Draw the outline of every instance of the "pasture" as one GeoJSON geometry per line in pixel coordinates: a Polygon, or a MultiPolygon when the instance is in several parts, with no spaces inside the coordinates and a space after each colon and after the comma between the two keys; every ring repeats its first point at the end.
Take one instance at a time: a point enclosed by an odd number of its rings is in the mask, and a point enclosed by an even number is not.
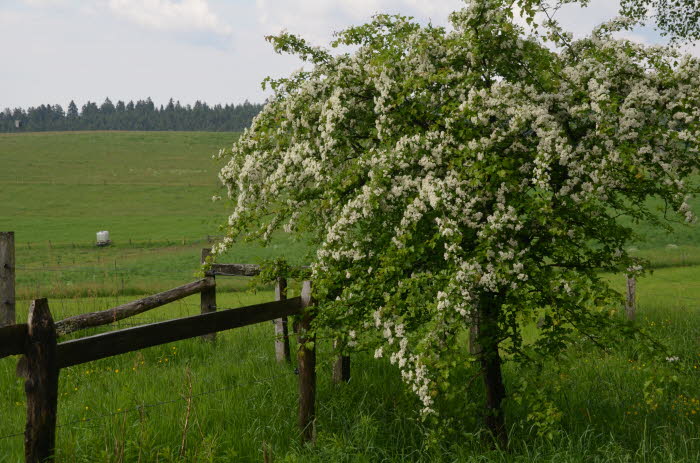
{"type": "MultiPolygon", "coordinates": [[[[482,385],[474,380],[455,404],[455,414],[466,418],[439,436],[417,417],[415,396],[404,388],[395,367],[366,353],[353,355],[351,382],[336,387],[331,383],[329,341],[319,340],[317,446],[300,446],[296,427],[297,381],[293,366],[275,363],[272,325],[264,324],[220,334],[215,346],[192,339],[65,369],[59,378],[58,461],[221,461],[335,461],[411,461],[692,462],[700,460],[700,234],[697,227],[677,226],[672,236],[639,228],[645,240],[636,245],[638,255],[650,259],[656,270],[638,281],[638,324],[667,345],[669,354],[678,361],[651,361],[630,342],[624,342],[617,350],[603,351],[583,340],[540,370],[507,364],[506,385],[522,385],[523,393],[507,401],[506,410],[513,448],[508,453],[491,449],[478,432],[482,385]]],[[[0,135],[0,231],[16,231],[18,321],[25,321],[29,299],[46,296],[55,319],[107,308],[193,280],[207,235],[216,235],[226,213],[222,203],[211,203],[210,196],[222,194],[211,155],[234,141],[231,133],[108,132],[0,135]],[[110,230],[113,245],[103,249],[94,246],[95,231],[110,230]]],[[[15,376],[16,357],[0,361],[0,463],[21,460],[25,410],[23,381],[15,376]]],[[[264,258],[284,256],[293,262],[305,262],[308,249],[284,236],[277,236],[270,247],[239,245],[222,261],[256,263],[264,258]]],[[[252,293],[241,279],[219,279],[219,307],[236,307],[273,299],[270,287],[252,293]]],[[[199,298],[193,297],[88,333],[199,313],[199,298]]],[[[624,277],[608,277],[622,292],[624,277]]]]}

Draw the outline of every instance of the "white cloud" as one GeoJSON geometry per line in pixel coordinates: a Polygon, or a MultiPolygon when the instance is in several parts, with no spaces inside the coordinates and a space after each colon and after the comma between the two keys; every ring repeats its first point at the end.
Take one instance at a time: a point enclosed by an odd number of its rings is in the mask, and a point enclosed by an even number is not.
{"type": "Polygon", "coordinates": [[[95,16],[113,16],[119,18],[148,30],[167,32],[183,36],[188,41],[193,43],[215,45],[225,45],[221,40],[227,41],[231,38],[233,31],[232,27],[222,21],[219,17],[210,7],[208,0],[89,0],[78,2],[74,0],[19,0],[30,7],[47,11],[61,11],[67,14],[87,14],[95,16]]]}
{"type": "MultiPolygon", "coordinates": [[[[256,0],[259,21],[266,33],[277,33],[283,29],[287,29],[291,32],[298,33],[318,44],[327,43],[332,36],[332,32],[342,29],[350,25],[364,23],[373,15],[379,13],[397,13],[414,17],[420,22],[425,23],[429,21],[436,25],[447,25],[449,13],[465,7],[467,2],[463,0],[445,0],[437,1],[415,0],[256,0]]],[[[592,0],[589,7],[583,8],[576,5],[570,5],[559,10],[556,16],[568,30],[579,36],[589,33],[593,27],[615,16],[619,8],[619,0],[592,0]]]]}
{"type": "MultiPolygon", "coordinates": [[[[464,6],[461,0],[126,0],[0,0],[0,29],[9,37],[23,37],[23,47],[0,47],[0,62],[13,64],[0,72],[0,87],[11,90],[0,94],[0,108],[55,103],[65,104],[72,99],[81,104],[87,99],[100,102],[108,95],[113,100],[151,97],[160,104],[173,97],[185,103],[204,100],[211,104],[263,100],[268,94],[261,91],[259,83],[266,76],[283,77],[304,64],[292,56],[278,56],[262,37],[286,28],[320,45],[328,44],[334,31],[366,22],[375,13],[397,13],[414,16],[422,23],[446,25],[448,13],[464,6]]],[[[565,27],[579,36],[590,32],[591,28],[615,15],[619,0],[592,0],[590,8],[564,7],[557,16],[565,27]]],[[[627,33],[626,37],[649,43],[663,42],[653,30],[645,28],[627,33]]],[[[686,46],[685,50],[700,57],[700,46],[686,46]]]]}
{"type": "Polygon", "coordinates": [[[363,20],[367,15],[377,13],[399,13],[410,16],[415,16],[418,20],[425,21],[430,20],[437,24],[446,24],[448,15],[453,11],[463,8],[466,4],[461,0],[446,0],[438,2],[431,2],[423,0],[338,0],[333,2],[344,12],[355,20],[363,20]]]}
{"type": "Polygon", "coordinates": [[[446,0],[435,2],[420,0],[256,0],[259,21],[266,33],[277,33],[283,29],[287,29],[291,32],[298,33],[318,44],[326,44],[334,32],[355,24],[361,24],[370,19],[373,14],[383,13],[400,14],[414,17],[422,23],[430,21],[434,24],[446,24],[449,13],[464,6],[463,0],[446,0]]]}
{"type": "Polygon", "coordinates": [[[23,0],[24,2],[25,3],[31,6],[55,6],[64,5],[68,3],[66,0],[23,0]]]}
{"type": "Polygon", "coordinates": [[[109,0],[109,9],[118,16],[144,27],[159,30],[181,32],[208,32],[220,35],[230,35],[232,31],[231,27],[222,22],[210,9],[206,0],[109,0]]]}

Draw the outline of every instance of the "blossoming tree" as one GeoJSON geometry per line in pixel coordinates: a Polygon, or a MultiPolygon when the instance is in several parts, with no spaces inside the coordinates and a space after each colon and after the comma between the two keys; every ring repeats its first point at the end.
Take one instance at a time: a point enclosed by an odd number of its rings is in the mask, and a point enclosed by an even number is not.
{"type": "Polygon", "coordinates": [[[378,15],[368,24],[340,32],[334,45],[345,45],[351,52],[333,54],[286,33],[270,39],[278,51],[294,53],[311,63],[309,68],[284,79],[268,81],[275,93],[252,125],[223,157],[228,161],[219,174],[233,203],[226,238],[214,251],[221,252],[238,239],[267,238],[279,228],[311,241],[317,250],[312,265],[318,308],[318,326],[335,332],[349,348],[371,348],[396,364],[405,383],[417,394],[424,414],[438,413],[440,395],[465,385],[454,380],[453,369],[478,359],[486,390],[486,426],[505,443],[502,404],[506,392],[501,369],[504,354],[513,359],[556,351],[582,335],[602,344],[610,326],[622,323],[600,308],[620,305],[620,296],[599,277],[600,271],[617,271],[636,265],[624,246],[635,234],[629,223],[644,221],[659,225],[672,217],[694,220],[687,201],[695,190],[691,175],[698,164],[700,131],[700,61],[661,47],[649,47],[613,38],[615,23],[600,28],[583,40],[571,41],[554,29],[551,35],[557,47],[547,47],[514,24],[511,10],[503,0],[477,0],[451,15],[452,29],[418,25],[406,17],[378,15]],[[546,313],[538,340],[525,344],[521,327],[546,313]],[[472,357],[464,342],[465,333],[477,323],[480,352],[472,357]],[[661,212],[647,207],[649,197],[661,198],[667,208],[661,212]]]}

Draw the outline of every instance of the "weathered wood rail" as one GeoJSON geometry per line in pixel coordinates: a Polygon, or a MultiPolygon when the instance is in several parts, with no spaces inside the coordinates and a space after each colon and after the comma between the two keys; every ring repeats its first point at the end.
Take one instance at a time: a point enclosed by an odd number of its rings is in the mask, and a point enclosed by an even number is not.
{"type": "Polygon", "coordinates": [[[211,278],[206,278],[131,302],[106,310],[73,316],[56,322],[56,330],[59,335],[63,335],[87,328],[100,326],[128,318],[187,297],[215,287],[215,281],[211,278]]]}
{"type": "Polygon", "coordinates": [[[301,297],[291,299],[208,313],[114,331],[68,341],[58,344],[58,364],[63,368],[154,346],[246,326],[272,320],[284,316],[297,315],[301,313],[301,297]]]}
{"type": "MultiPolygon", "coordinates": [[[[145,348],[251,325],[294,315],[302,316],[304,332],[308,331],[314,315],[310,307],[310,282],[305,282],[303,296],[238,308],[228,309],[103,333],[82,338],[61,342],[46,299],[34,300],[30,307],[27,324],[0,328],[0,352],[4,355],[22,355],[17,368],[18,375],[25,378],[25,389],[27,397],[27,422],[25,430],[25,461],[35,463],[51,461],[54,457],[58,400],[58,380],[61,369],[145,348]]],[[[300,388],[299,423],[302,439],[312,440],[315,417],[315,347],[306,343],[307,339],[300,334],[301,347],[298,355],[300,388]]]]}
{"type": "Polygon", "coordinates": [[[216,276],[243,276],[250,277],[259,275],[260,271],[260,266],[252,264],[223,264],[215,263],[211,265],[211,273],[216,276]]]}
{"type": "MultiPolygon", "coordinates": [[[[38,299],[31,302],[27,324],[14,324],[14,233],[4,233],[3,266],[8,271],[2,274],[0,302],[11,301],[0,306],[0,314],[8,326],[0,326],[0,358],[21,354],[17,374],[25,379],[25,390],[27,397],[27,422],[25,430],[25,462],[53,461],[54,455],[58,401],[58,380],[61,369],[162,344],[198,337],[210,341],[214,339],[215,333],[268,321],[274,321],[276,359],[281,362],[291,362],[288,326],[288,316],[299,316],[297,338],[299,345],[296,356],[299,378],[299,400],[298,423],[302,440],[306,442],[314,440],[315,430],[316,362],[315,339],[312,328],[314,313],[312,305],[310,280],[303,282],[301,297],[287,298],[287,279],[278,277],[275,287],[275,301],[240,308],[216,310],[216,276],[240,276],[247,277],[259,275],[260,266],[247,264],[211,264],[203,279],[106,310],[78,315],[54,322],[47,299],[38,299]],[[168,304],[197,293],[201,295],[200,314],[192,316],[117,330],[71,340],[59,342],[60,336],[88,328],[110,324],[168,304]]],[[[349,381],[349,357],[342,356],[337,359],[333,374],[333,382],[349,381]]],[[[205,262],[210,253],[210,249],[202,249],[201,262],[205,262]]]]}
{"type": "Polygon", "coordinates": [[[17,325],[13,325],[0,328],[0,358],[1,358],[13,355],[19,355],[24,353],[24,345],[27,338],[28,326],[27,324],[21,324],[17,325]]]}

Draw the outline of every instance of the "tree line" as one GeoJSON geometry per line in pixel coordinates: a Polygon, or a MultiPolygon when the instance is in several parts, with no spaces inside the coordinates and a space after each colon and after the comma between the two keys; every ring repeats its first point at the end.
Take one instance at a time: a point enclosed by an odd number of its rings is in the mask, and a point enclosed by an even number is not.
{"type": "Polygon", "coordinates": [[[120,100],[115,104],[108,98],[100,105],[94,102],[89,101],[79,110],[74,101],[70,102],[66,110],[60,105],[43,104],[37,107],[6,109],[0,113],[0,132],[64,131],[79,130],[132,130],[223,131],[240,131],[249,126],[252,120],[260,111],[263,105],[246,101],[242,104],[211,105],[198,101],[193,105],[183,105],[171,98],[166,106],[156,106],[150,97],[145,100],[124,102],[120,100]]]}

